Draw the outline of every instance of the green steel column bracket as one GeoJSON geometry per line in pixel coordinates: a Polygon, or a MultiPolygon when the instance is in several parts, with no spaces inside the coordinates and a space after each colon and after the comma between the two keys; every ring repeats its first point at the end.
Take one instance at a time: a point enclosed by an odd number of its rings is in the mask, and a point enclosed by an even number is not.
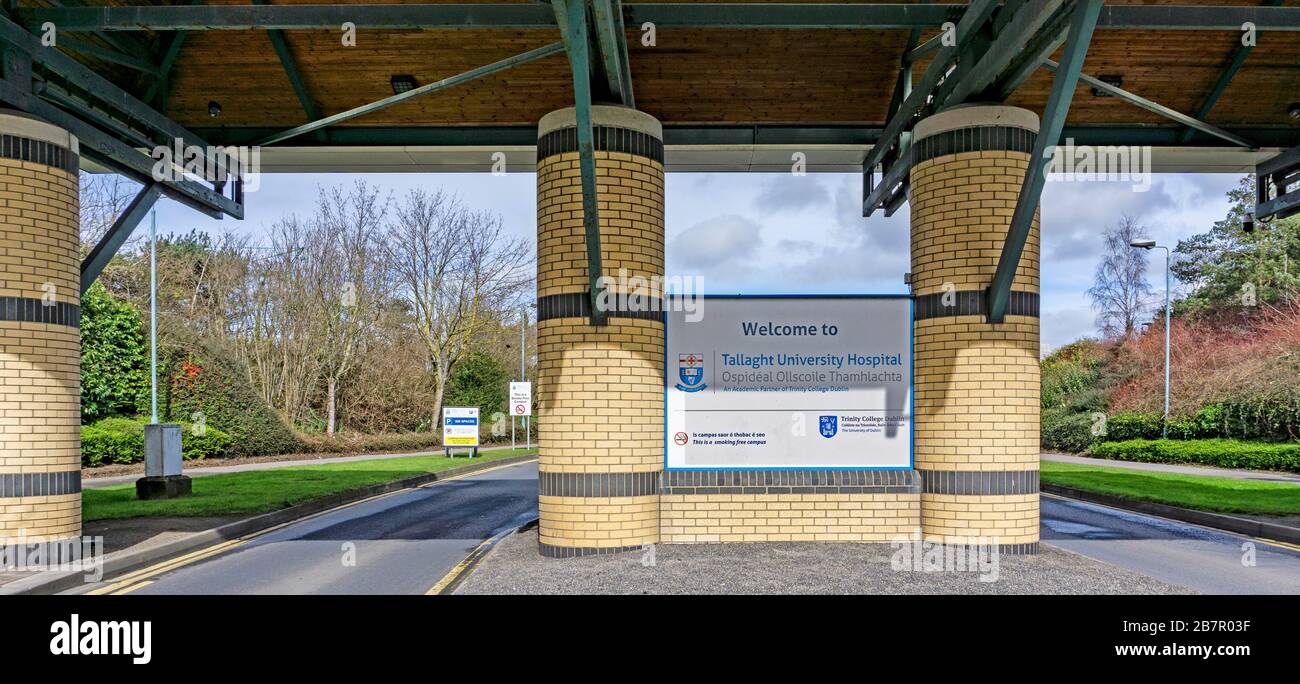
{"type": "Polygon", "coordinates": [[[1002,323],[1008,306],[1011,288],[1038,205],[1054,149],[1061,136],[1092,36],[1100,14],[1103,0],[1081,0],[1072,18],[1062,61],[1056,72],[1030,160],[993,279],[987,291],[987,322],[1002,323]]]}
{"type": "Polygon", "coordinates": [[[635,107],[620,0],[592,0],[592,10],[597,46],[609,90],[624,106],[635,107]]]}
{"type": "MultiPolygon", "coordinates": [[[[301,72],[298,67],[283,31],[278,29],[269,29],[267,33],[268,38],[297,97],[309,121],[315,121],[323,118],[323,114],[310,95],[303,80],[301,72]]],[[[314,137],[320,142],[328,142],[326,131],[319,129],[314,132],[314,137]]],[[[267,5],[270,0],[253,0],[256,5],[267,5]]]]}
{"type": "Polygon", "coordinates": [[[588,266],[591,325],[602,326],[607,323],[607,312],[597,304],[601,301],[601,279],[602,273],[600,227],[595,168],[588,36],[586,16],[586,0],[553,0],[552,4],[559,19],[566,28],[564,37],[573,77],[576,123],[583,205],[583,218],[588,266]]]}
{"type": "Polygon", "coordinates": [[[112,258],[162,195],[162,186],[158,183],[151,183],[142,188],[81,264],[80,292],[83,296],[112,258]]]}
{"type": "MultiPolygon", "coordinates": [[[[873,172],[876,166],[882,162],[887,152],[893,148],[904,130],[909,130],[913,118],[920,109],[926,105],[936,86],[960,51],[966,48],[998,5],[992,0],[972,0],[956,24],[956,45],[938,47],[938,53],[912,91],[902,101],[897,111],[892,114],[874,145],[868,153],[863,166],[864,175],[873,172]]],[[[869,216],[874,212],[875,207],[864,201],[864,215],[869,216]]],[[[907,158],[900,158],[894,165],[907,164],[907,158]]],[[[928,9],[923,4],[917,9],[928,9]]]]}
{"type": "MultiPolygon", "coordinates": [[[[1238,72],[1251,52],[1253,46],[1240,43],[1240,37],[1236,37],[1237,43],[1226,67],[1193,116],[1198,120],[1204,121],[1232,80],[1238,72]]],[[[1185,144],[1190,141],[1197,129],[1187,126],[1179,137],[1179,142],[1185,144]]],[[[1262,5],[1268,7],[1275,7],[1282,5],[1282,0],[1264,0],[1262,5]]]]}

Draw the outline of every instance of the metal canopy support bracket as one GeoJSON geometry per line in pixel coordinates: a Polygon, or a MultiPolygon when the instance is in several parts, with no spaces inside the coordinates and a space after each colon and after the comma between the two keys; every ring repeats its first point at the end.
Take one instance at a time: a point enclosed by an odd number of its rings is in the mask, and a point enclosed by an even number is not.
{"type": "Polygon", "coordinates": [[[1009,6],[997,17],[1005,23],[986,53],[967,71],[958,79],[942,106],[951,106],[962,103],[982,92],[1005,74],[1015,59],[1049,22],[1054,13],[1060,8],[1065,0],[1041,0],[1028,7],[1021,7],[1012,15],[1008,16],[1009,6]]]}
{"type": "MultiPolygon", "coordinates": [[[[864,163],[864,176],[873,173],[876,165],[881,163],[909,125],[917,111],[926,104],[936,85],[947,72],[949,66],[958,53],[972,40],[998,5],[994,0],[973,0],[956,24],[956,45],[938,47],[938,53],[912,91],[902,101],[897,111],[893,113],[864,163]]],[[[894,190],[883,182],[870,190],[863,206],[864,216],[870,216],[880,202],[894,190]]],[[[889,169],[899,176],[906,172],[909,162],[908,156],[900,154],[889,169]]],[[[918,5],[916,9],[928,9],[934,6],[918,5]]]]}
{"type": "Polygon", "coordinates": [[[601,291],[602,260],[594,152],[594,139],[586,14],[586,0],[552,0],[552,5],[559,21],[564,28],[564,38],[572,71],[575,102],[576,134],[578,147],[583,205],[583,218],[588,266],[591,325],[602,326],[607,322],[607,312],[598,304],[602,301],[601,291]]]}
{"type": "MultiPolygon", "coordinates": [[[[1208,115],[1242,66],[1253,49],[1253,45],[1245,45],[1239,38],[1228,64],[1195,113],[1195,118],[1204,121],[1208,115]]],[[[1188,126],[1183,132],[1179,139],[1183,143],[1190,141],[1196,129],[1188,126]]],[[[1264,0],[1263,6],[1274,7],[1281,5],[1282,0],[1264,0]]]]}
{"type": "Polygon", "coordinates": [[[151,183],[143,187],[81,264],[80,290],[83,296],[112,258],[162,195],[162,188],[160,183],[151,183]]]}
{"type": "Polygon", "coordinates": [[[1253,212],[1257,220],[1276,219],[1286,218],[1300,213],[1300,146],[1297,146],[1257,165],[1256,170],[1256,187],[1257,203],[1253,212]]]}
{"type": "MultiPolygon", "coordinates": [[[[311,98],[304,83],[283,31],[278,29],[269,29],[267,35],[291,85],[309,121],[314,121],[323,118],[323,114],[311,98]]],[[[317,141],[327,142],[326,134],[323,130],[318,130],[315,134],[317,141]]],[[[254,4],[263,5],[268,4],[269,0],[254,0],[254,4]]]]}
{"type": "Polygon", "coordinates": [[[563,52],[565,46],[561,43],[553,43],[542,47],[517,55],[398,94],[342,112],[328,116],[294,128],[279,132],[258,141],[257,145],[269,145],[338,123],[372,113],[410,99],[431,93],[490,74],[505,70],[516,65],[529,62],[563,52]]]}
{"type": "MultiPolygon", "coordinates": [[[[1250,150],[1255,150],[1259,147],[1253,142],[1187,115],[1085,74],[1079,74],[1077,79],[1099,90],[1106,92],[1134,105],[1189,127],[1209,134],[1250,150]]],[[[1051,60],[1045,60],[1043,65],[1052,71],[1059,71],[1060,65],[1051,60]]]]}
{"type": "Polygon", "coordinates": [[[1008,306],[1011,288],[1039,202],[1054,149],[1061,136],[1088,49],[1102,6],[1102,0],[1080,0],[1071,21],[1062,64],[1056,72],[1030,160],[993,279],[987,291],[987,322],[1002,323],[1008,306]]]}
{"type": "Polygon", "coordinates": [[[592,0],[592,10],[596,40],[609,90],[622,104],[631,107],[635,107],[623,20],[621,0],[592,0]]]}
{"type": "MultiPolygon", "coordinates": [[[[129,118],[146,137],[145,142],[168,139],[188,149],[199,149],[204,167],[212,163],[212,147],[193,133],[171,120],[61,51],[41,45],[39,39],[5,17],[0,16],[0,44],[7,44],[32,64],[40,64],[48,72],[74,85],[111,109],[129,118]]],[[[154,158],[119,139],[120,132],[111,134],[103,129],[120,131],[122,123],[106,113],[87,118],[86,109],[73,113],[33,95],[36,89],[45,87],[45,81],[33,82],[30,70],[24,78],[8,78],[0,84],[0,99],[69,131],[82,142],[82,154],[146,184],[156,179],[154,158]]],[[[226,197],[218,190],[176,174],[173,178],[160,181],[168,195],[211,216],[229,215],[236,218],[243,218],[242,200],[226,197]]]]}

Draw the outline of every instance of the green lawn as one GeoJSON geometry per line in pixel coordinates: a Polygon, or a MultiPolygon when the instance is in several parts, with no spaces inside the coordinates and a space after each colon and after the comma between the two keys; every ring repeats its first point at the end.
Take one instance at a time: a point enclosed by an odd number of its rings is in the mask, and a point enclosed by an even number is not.
{"type": "Polygon", "coordinates": [[[1043,483],[1120,496],[1128,498],[1208,511],[1230,513],[1300,515],[1300,485],[1293,484],[1167,473],[1118,468],[1043,461],[1041,465],[1041,479],[1043,483]]]}
{"type": "Polygon", "coordinates": [[[315,498],[361,487],[477,463],[492,461],[535,452],[523,449],[503,449],[480,452],[480,457],[471,460],[463,456],[451,459],[441,455],[414,456],[365,461],[345,462],[193,477],[193,495],[179,499],[144,501],[136,499],[134,483],[105,488],[83,489],[83,521],[149,516],[218,516],[265,513],[315,498]]]}

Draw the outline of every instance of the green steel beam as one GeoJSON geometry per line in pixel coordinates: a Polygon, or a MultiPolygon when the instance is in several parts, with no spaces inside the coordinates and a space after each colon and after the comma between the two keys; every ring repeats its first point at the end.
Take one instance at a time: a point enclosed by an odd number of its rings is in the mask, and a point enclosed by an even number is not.
{"type": "MultiPolygon", "coordinates": [[[[868,155],[864,163],[864,173],[873,171],[895,144],[903,130],[911,125],[913,116],[926,104],[933,90],[947,71],[956,54],[972,40],[996,7],[994,0],[973,0],[956,25],[956,46],[942,46],[922,77],[886,124],[879,139],[868,155]]],[[[863,206],[868,216],[875,211],[873,206],[863,206]]],[[[933,7],[929,5],[916,5],[917,8],[933,7]]],[[[907,163],[904,158],[897,163],[907,163]]]]}
{"type": "Polygon", "coordinates": [[[511,4],[315,4],[293,5],[140,5],[113,7],[24,8],[17,12],[22,19],[39,22],[50,21],[67,30],[97,30],[116,31],[320,29],[337,30],[347,21],[362,29],[493,28],[511,29],[556,28],[550,7],[543,4],[511,4]]]}
{"type": "MultiPolygon", "coordinates": [[[[190,131],[166,117],[63,52],[42,47],[39,39],[14,22],[0,15],[0,43],[6,44],[63,81],[71,84],[111,110],[120,113],[139,126],[150,140],[177,142],[188,148],[197,148],[205,165],[210,145],[190,131]]],[[[102,155],[147,178],[152,178],[154,160],[85,120],[45,101],[31,97],[31,91],[7,81],[4,85],[5,99],[32,113],[67,129],[79,138],[84,146],[97,150],[102,155]]],[[[242,219],[243,205],[197,182],[182,179],[164,182],[169,193],[208,213],[225,214],[242,219]]]]}
{"type": "MultiPolygon", "coordinates": [[[[899,71],[889,105],[887,118],[892,118],[912,90],[912,62],[909,56],[919,43],[922,28],[915,28],[911,30],[901,58],[899,71]]],[[[876,207],[880,201],[879,194],[873,185],[875,169],[864,166],[863,173],[863,216],[869,216],[871,212],[867,207],[876,207]]],[[[901,194],[905,199],[906,188],[904,184],[895,196],[901,194]]],[[[886,207],[899,205],[893,203],[891,198],[886,200],[886,207]]],[[[888,179],[882,176],[882,184],[888,179]]],[[[894,212],[887,210],[887,216],[894,212]]],[[[904,136],[900,136],[900,141],[904,140],[904,136]]],[[[899,159],[905,159],[901,154],[899,159]]],[[[888,169],[884,175],[888,176],[888,169]]]]}
{"type": "MultiPolygon", "coordinates": [[[[1095,88],[1106,92],[1134,105],[1184,125],[1252,150],[1259,148],[1257,144],[1214,126],[1186,115],[1085,74],[1080,74],[1077,79],[1095,88]]],[[[1043,65],[1054,72],[1060,68],[1053,60],[1045,60],[1043,65]]]]}
{"type": "Polygon", "coordinates": [[[594,130],[592,118],[590,63],[586,16],[586,0],[551,0],[556,16],[564,16],[566,28],[564,39],[572,72],[574,93],[576,126],[582,195],[584,232],[589,279],[590,321],[593,326],[604,326],[607,321],[607,312],[600,305],[602,264],[600,226],[594,153],[594,130]]]}
{"type": "Polygon", "coordinates": [[[80,293],[84,295],[116,253],[162,195],[162,187],[160,183],[153,182],[145,185],[133,199],[124,212],[119,215],[107,232],[82,262],[80,269],[80,293]]]}
{"type": "MultiPolygon", "coordinates": [[[[312,99],[307,89],[283,31],[278,29],[269,29],[266,34],[309,121],[315,121],[323,118],[323,113],[312,99]]],[[[318,130],[315,135],[318,140],[324,142],[326,138],[324,131],[318,130]]],[[[270,0],[254,0],[254,4],[261,5],[267,5],[270,0]]]]}
{"type": "MultiPolygon", "coordinates": [[[[881,127],[866,125],[764,125],[718,124],[690,125],[665,123],[664,143],[671,147],[766,146],[796,146],[819,145],[868,147],[880,138],[881,127]]],[[[329,144],[317,147],[358,146],[500,147],[505,146],[531,147],[536,144],[536,125],[489,126],[467,125],[369,126],[351,125],[331,128],[329,144]]],[[[1067,126],[1062,135],[1080,145],[1102,146],[1109,145],[1149,146],[1159,148],[1180,146],[1178,126],[1122,125],[1067,126]]],[[[192,131],[216,145],[251,145],[281,130],[268,127],[195,127],[192,131]]],[[[1300,128],[1264,127],[1231,127],[1229,132],[1255,141],[1263,147],[1289,148],[1300,145],[1300,128]]],[[[1204,149],[1221,149],[1227,145],[1206,136],[1199,136],[1189,146],[1204,149]]]]}
{"type": "MultiPolygon", "coordinates": [[[[1239,36],[1234,36],[1236,45],[1228,64],[1195,113],[1194,118],[1198,120],[1205,120],[1234,77],[1238,72],[1253,49],[1253,45],[1246,45],[1242,43],[1239,36]]],[[[1186,127],[1180,137],[1181,142],[1188,142],[1197,130],[1192,127],[1186,127]]],[[[1282,0],[1264,0],[1263,5],[1274,7],[1281,5],[1282,0]]]]}
{"type": "Polygon", "coordinates": [[[1056,73],[1032,153],[995,273],[987,291],[987,321],[1001,324],[1008,306],[1011,288],[1037,209],[1055,146],[1060,138],[1079,79],[1088,49],[1104,0],[1080,0],[1072,19],[1061,68],[1056,73]]]}
{"type": "Polygon", "coordinates": [[[67,35],[57,36],[57,46],[66,48],[105,61],[120,65],[153,76],[157,76],[159,72],[158,67],[147,60],[128,55],[112,48],[102,46],[67,35]]]}
{"type": "Polygon", "coordinates": [[[1052,17],[1063,4],[1065,0],[1038,0],[1029,6],[1023,6],[1011,16],[1007,17],[1009,7],[1003,9],[999,16],[1005,23],[986,53],[965,73],[958,78],[954,87],[940,106],[951,106],[962,103],[979,94],[1004,75],[1011,66],[1016,56],[1020,54],[1049,22],[1052,17]]]}
{"type": "Polygon", "coordinates": [[[564,45],[560,43],[553,43],[548,45],[453,76],[336,114],[321,118],[303,125],[274,134],[258,142],[259,145],[268,145],[314,131],[348,120],[369,114],[408,100],[451,87],[489,74],[496,73],[517,65],[533,61],[564,52],[564,45]]]}
{"type": "Polygon", "coordinates": [[[1000,102],[1006,100],[1065,42],[1068,32],[1071,18],[1077,3],[1076,0],[1068,0],[1057,11],[1049,21],[1015,59],[998,81],[985,92],[986,98],[1000,102]]]}
{"type": "Polygon", "coordinates": [[[164,111],[166,107],[165,101],[172,68],[179,56],[180,51],[187,35],[187,31],[176,31],[170,37],[167,47],[160,62],[159,71],[159,77],[152,82],[146,91],[142,99],[146,102],[157,103],[159,111],[164,111]]]}
{"type": "MultiPolygon", "coordinates": [[[[404,29],[456,28],[556,29],[557,21],[545,3],[487,3],[483,4],[359,4],[178,6],[174,5],[140,5],[105,7],[18,8],[17,15],[25,21],[52,21],[65,30],[122,31],[161,30],[195,30],[338,29],[343,22],[352,22],[359,28],[404,29]]],[[[958,19],[967,5],[950,3],[929,5],[894,3],[637,3],[624,6],[624,19],[635,26],[649,21],[661,28],[886,29],[931,28],[958,19]]],[[[1243,22],[1253,22],[1260,31],[1300,31],[1300,8],[1197,5],[1123,5],[1104,8],[1097,27],[1115,29],[1239,31],[1243,22]]]]}
{"type": "MultiPolygon", "coordinates": [[[[9,81],[0,82],[0,100],[12,103],[25,103],[22,109],[68,131],[79,139],[82,155],[101,162],[139,182],[148,183],[153,179],[155,159],[55,105],[22,92],[9,81]]],[[[216,219],[224,214],[240,220],[243,216],[242,205],[199,183],[186,179],[163,182],[169,196],[216,219]]]]}
{"type": "Polygon", "coordinates": [[[624,106],[635,107],[626,41],[621,0],[592,0],[592,12],[597,46],[609,90],[624,106]]]}

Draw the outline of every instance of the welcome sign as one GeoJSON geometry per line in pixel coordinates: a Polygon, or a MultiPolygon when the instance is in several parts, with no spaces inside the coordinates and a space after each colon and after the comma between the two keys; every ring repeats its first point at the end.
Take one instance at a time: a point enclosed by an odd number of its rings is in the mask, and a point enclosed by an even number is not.
{"type": "Polygon", "coordinates": [[[699,320],[689,322],[682,312],[668,312],[666,335],[666,467],[673,469],[728,468],[909,468],[912,464],[912,302],[907,296],[757,297],[708,297],[699,320]]]}

